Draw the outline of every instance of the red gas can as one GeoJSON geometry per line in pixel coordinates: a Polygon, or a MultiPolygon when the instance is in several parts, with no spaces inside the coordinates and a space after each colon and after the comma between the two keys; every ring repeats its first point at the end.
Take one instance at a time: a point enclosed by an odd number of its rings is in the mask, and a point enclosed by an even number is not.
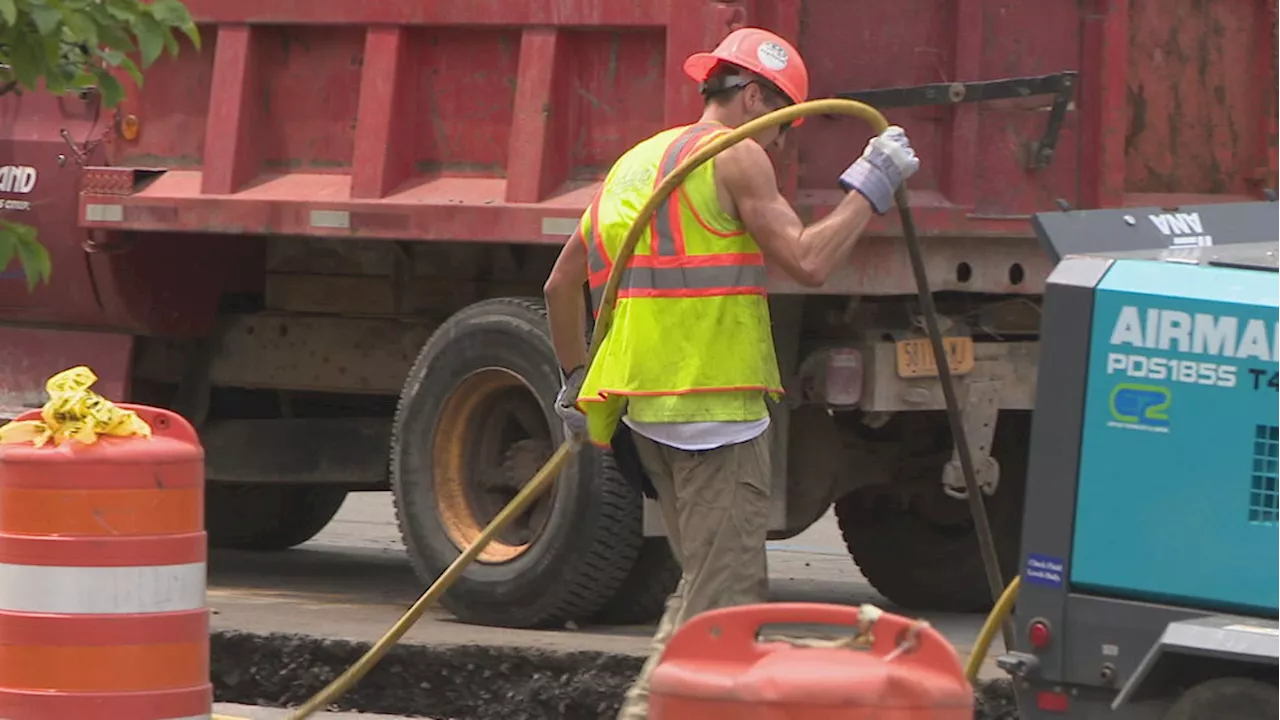
{"type": "Polygon", "coordinates": [[[651,680],[650,720],[704,720],[709,718],[747,720],[972,720],[974,703],[971,685],[966,680],[958,654],[942,635],[925,623],[882,612],[875,608],[802,603],[778,603],[727,608],[701,614],[684,625],[672,638],[651,680]],[[779,624],[836,625],[857,628],[855,640],[801,646],[791,642],[758,640],[762,626],[779,624]]]}

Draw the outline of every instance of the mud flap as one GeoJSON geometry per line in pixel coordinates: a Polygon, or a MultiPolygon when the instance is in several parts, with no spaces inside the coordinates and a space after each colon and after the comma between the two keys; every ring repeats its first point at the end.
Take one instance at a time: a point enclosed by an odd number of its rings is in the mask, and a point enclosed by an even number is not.
{"type": "Polygon", "coordinates": [[[645,472],[630,427],[624,423],[620,423],[611,441],[612,450],[616,467],[627,482],[643,494],[646,499],[657,500],[658,496],[655,488],[645,472]]]}
{"type": "Polygon", "coordinates": [[[112,402],[129,401],[130,362],[134,344],[134,337],[127,334],[5,327],[0,327],[0,421],[7,415],[14,417],[26,410],[41,407],[47,399],[45,388],[46,381],[58,372],[80,365],[88,365],[98,377],[95,390],[112,402]]]}

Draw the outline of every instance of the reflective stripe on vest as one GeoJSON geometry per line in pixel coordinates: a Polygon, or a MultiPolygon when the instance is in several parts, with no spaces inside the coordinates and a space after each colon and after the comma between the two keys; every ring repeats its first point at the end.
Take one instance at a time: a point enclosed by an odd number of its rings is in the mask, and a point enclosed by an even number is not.
{"type": "MultiPolygon", "coordinates": [[[[665,198],[656,210],[650,222],[652,255],[671,257],[685,255],[685,246],[678,209],[680,199],[675,192],[665,198]]],[[[696,141],[715,132],[718,128],[694,125],[681,134],[667,149],[662,159],[654,185],[655,191],[662,182],[687,156],[697,145],[696,141]]]]}
{"type": "MultiPolygon", "coordinates": [[[[687,255],[680,215],[681,199],[694,215],[698,214],[682,192],[673,192],[661,202],[650,221],[651,254],[633,256],[619,283],[618,298],[637,297],[700,297],[742,294],[765,294],[766,274],[762,255],[758,253],[728,253],[687,255]]],[[[594,313],[598,315],[605,285],[613,265],[603,241],[598,218],[599,194],[589,207],[591,240],[587,242],[589,278],[594,313]]],[[[707,137],[723,133],[724,129],[717,125],[694,125],[685,130],[665,151],[654,182],[654,189],[707,137]]],[[[727,236],[741,234],[716,233],[727,236]]]]}

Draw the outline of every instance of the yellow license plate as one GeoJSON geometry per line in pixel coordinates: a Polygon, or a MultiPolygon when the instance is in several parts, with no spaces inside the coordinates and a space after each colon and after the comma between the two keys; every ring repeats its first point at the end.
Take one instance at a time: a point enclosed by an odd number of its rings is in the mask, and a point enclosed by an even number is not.
{"type": "MultiPolygon", "coordinates": [[[[930,340],[926,337],[900,341],[896,342],[896,367],[898,376],[902,378],[937,377],[938,369],[930,340]]],[[[971,337],[944,337],[943,341],[948,359],[949,369],[953,375],[963,375],[971,372],[974,366],[974,344],[971,337]]]]}

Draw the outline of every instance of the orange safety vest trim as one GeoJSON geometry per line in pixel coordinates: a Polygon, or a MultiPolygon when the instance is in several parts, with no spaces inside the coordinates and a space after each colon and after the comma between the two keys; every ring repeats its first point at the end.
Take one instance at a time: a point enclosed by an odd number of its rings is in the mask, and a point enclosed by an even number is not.
{"type": "MultiPolygon", "coordinates": [[[[688,198],[686,190],[682,186],[665,198],[650,219],[651,254],[633,256],[619,284],[618,298],[643,297],[705,297],[738,294],[766,294],[766,273],[763,256],[760,252],[687,255],[680,206],[687,208],[703,229],[717,236],[727,238],[743,236],[745,231],[727,232],[715,230],[702,218],[688,198]]],[[[603,290],[613,266],[602,239],[598,214],[600,196],[598,192],[590,206],[591,241],[582,240],[587,247],[589,275],[594,314],[598,316],[603,290]]],[[[654,189],[705,139],[728,132],[722,126],[714,124],[692,125],[670,145],[664,155],[654,182],[654,189]]]]}

